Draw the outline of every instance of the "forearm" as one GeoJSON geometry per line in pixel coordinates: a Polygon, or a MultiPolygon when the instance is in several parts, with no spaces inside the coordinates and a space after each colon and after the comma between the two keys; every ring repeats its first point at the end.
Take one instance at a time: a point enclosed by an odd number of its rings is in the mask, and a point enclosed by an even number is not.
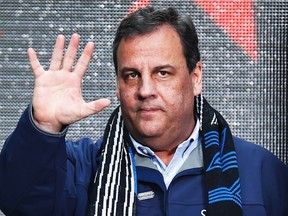
{"type": "Polygon", "coordinates": [[[60,196],[57,198],[55,190],[63,190],[65,181],[66,171],[66,159],[65,136],[66,131],[56,134],[50,134],[40,130],[33,122],[31,114],[28,109],[26,109],[13,133],[9,137],[5,143],[0,156],[0,206],[4,212],[8,213],[15,210],[17,207],[17,211],[21,211],[21,206],[31,200],[32,205],[31,208],[38,209],[42,208],[42,211],[55,211],[56,209],[51,208],[60,196]],[[41,197],[38,202],[37,201],[37,197],[41,197]]]}

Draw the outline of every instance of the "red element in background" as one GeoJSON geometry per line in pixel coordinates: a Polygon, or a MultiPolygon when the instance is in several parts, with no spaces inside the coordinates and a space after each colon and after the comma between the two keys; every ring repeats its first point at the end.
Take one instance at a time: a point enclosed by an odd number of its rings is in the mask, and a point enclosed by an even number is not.
{"type": "MultiPolygon", "coordinates": [[[[237,43],[239,47],[244,50],[244,52],[250,56],[252,60],[257,61],[257,37],[254,19],[253,9],[253,5],[252,0],[192,0],[198,5],[210,16],[219,26],[223,27],[224,31],[228,34],[233,41],[237,43]]],[[[150,0],[135,0],[133,4],[128,8],[128,14],[137,10],[143,7],[150,5],[150,0]]]]}
{"type": "Polygon", "coordinates": [[[223,27],[225,32],[229,34],[231,39],[234,41],[255,61],[257,60],[257,37],[254,19],[253,9],[253,5],[252,0],[193,0],[198,5],[203,8],[204,11],[209,14],[212,18],[218,25],[223,27]]]}
{"type": "Polygon", "coordinates": [[[128,10],[128,14],[132,13],[132,12],[136,11],[141,8],[144,7],[146,7],[150,5],[150,0],[135,0],[133,4],[133,5],[130,6],[128,10]]]}

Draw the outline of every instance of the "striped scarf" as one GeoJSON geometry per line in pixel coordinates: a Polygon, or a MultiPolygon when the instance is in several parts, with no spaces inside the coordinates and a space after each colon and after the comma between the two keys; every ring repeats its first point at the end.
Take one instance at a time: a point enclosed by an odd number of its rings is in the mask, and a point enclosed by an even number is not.
{"type": "MultiPolygon", "coordinates": [[[[240,185],[237,161],[232,135],[228,126],[223,117],[209,105],[207,101],[201,95],[196,98],[196,112],[200,122],[200,134],[202,142],[204,165],[204,176],[207,193],[208,206],[207,207],[207,214],[210,216],[242,216],[242,206],[240,192],[240,185]]],[[[103,159],[95,176],[93,187],[91,191],[88,215],[93,216],[111,215],[116,216],[129,216],[136,215],[137,183],[135,164],[130,148],[131,144],[127,131],[124,125],[120,106],[114,110],[109,120],[105,130],[101,154],[103,159]]]]}

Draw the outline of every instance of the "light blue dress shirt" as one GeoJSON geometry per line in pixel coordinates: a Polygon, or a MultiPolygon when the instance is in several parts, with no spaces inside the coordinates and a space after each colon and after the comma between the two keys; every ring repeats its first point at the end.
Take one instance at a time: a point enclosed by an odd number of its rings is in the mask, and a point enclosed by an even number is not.
{"type": "Polygon", "coordinates": [[[164,162],[148,147],[143,145],[138,142],[130,135],[130,137],[135,148],[138,154],[145,156],[150,158],[153,163],[157,168],[163,176],[164,181],[167,188],[168,188],[172,180],[178,172],[178,171],[184,163],[190,154],[197,146],[199,142],[199,130],[200,124],[198,118],[194,129],[188,139],[187,139],[180,144],[178,146],[174,154],[172,159],[168,165],[167,167],[164,162]]]}

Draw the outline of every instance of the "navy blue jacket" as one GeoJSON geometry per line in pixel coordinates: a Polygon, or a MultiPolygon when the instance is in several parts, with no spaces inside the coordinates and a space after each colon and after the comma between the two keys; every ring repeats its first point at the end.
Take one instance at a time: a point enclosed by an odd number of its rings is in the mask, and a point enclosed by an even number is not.
{"type": "MultiPolygon", "coordinates": [[[[0,156],[0,208],[6,215],[49,216],[55,215],[76,216],[86,215],[87,211],[90,183],[93,179],[101,158],[96,156],[103,140],[93,143],[91,139],[82,139],[76,142],[65,141],[65,131],[56,135],[48,134],[40,130],[35,126],[27,109],[22,116],[15,130],[8,138],[5,143],[0,156]]],[[[197,148],[171,183],[168,189],[166,189],[162,176],[151,164],[148,160],[135,154],[138,185],[138,196],[141,200],[137,200],[137,215],[159,216],[164,215],[199,216],[206,215],[207,193],[204,186],[202,164],[198,162],[201,157],[201,148],[197,148]]],[[[288,168],[281,161],[268,151],[260,146],[247,142],[238,138],[234,138],[236,151],[237,152],[242,194],[243,212],[245,216],[288,216],[288,168]]]]}

